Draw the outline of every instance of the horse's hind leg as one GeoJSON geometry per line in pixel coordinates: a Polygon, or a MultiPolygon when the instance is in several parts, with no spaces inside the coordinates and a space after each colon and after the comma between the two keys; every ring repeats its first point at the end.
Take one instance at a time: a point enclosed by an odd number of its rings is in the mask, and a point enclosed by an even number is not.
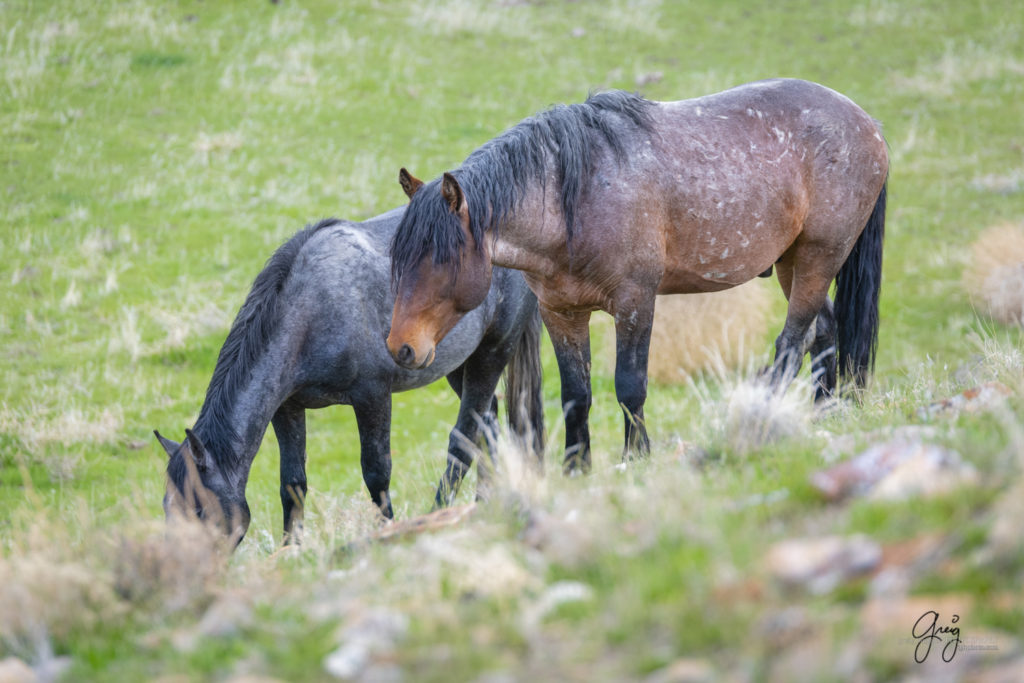
{"type": "Polygon", "coordinates": [[[625,427],[623,460],[635,455],[644,456],[649,455],[650,447],[643,411],[646,399],[648,380],[647,373],[650,341],[654,314],[654,293],[637,292],[632,296],[616,302],[614,314],[616,325],[616,352],[615,385],[616,397],[624,413],[625,427]]]}
{"type": "Polygon", "coordinates": [[[834,386],[834,359],[831,364],[832,370],[830,375],[825,351],[834,341],[834,321],[828,301],[827,292],[834,275],[828,262],[816,257],[816,250],[805,243],[797,243],[779,262],[776,268],[780,284],[789,304],[784,328],[776,340],[776,353],[771,375],[772,385],[781,392],[790,384],[799,371],[808,348],[816,359],[820,357],[823,363],[823,382],[819,380],[818,392],[828,391],[828,381],[834,386]],[[809,339],[808,334],[818,315],[822,314],[820,335],[816,326],[813,337],[809,339]]]}
{"type": "Polygon", "coordinates": [[[832,302],[826,298],[825,303],[814,321],[814,337],[810,347],[810,352],[812,359],[812,375],[815,381],[815,403],[832,397],[835,392],[837,380],[836,327],[837,323],[833,310],[832,302]]]}
{"type": "Polygon", "coordinates": [[[294,404],[284,403],[272,417],[272,424],[279,444],[280,454],[280,495],[283,512],[283,541],[286,545],[300,542],[303,526],[304,504],[307,491],[305,438],[306,434],[304,409],[294,404]]]}
{"type": "Polygon", "coordinates": [[[384,388],[379,391],[352,401],[359,433],[361,448],[361,466],[364,482],[373,501],[386,519],[393,519],[393,510],[389,492],[391,471],[390,428],[392,403],[389,388],[384,388]]]}

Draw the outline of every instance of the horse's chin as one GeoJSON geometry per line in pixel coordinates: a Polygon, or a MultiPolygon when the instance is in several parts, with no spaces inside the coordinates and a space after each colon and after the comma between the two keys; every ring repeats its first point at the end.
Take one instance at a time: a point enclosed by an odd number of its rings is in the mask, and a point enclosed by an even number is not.
{"type": "Polygon", "coordinates": [[[423,362],[419,365],[417,369],[425,369],[431,365],[434,361],[436,356],[436,346],[430,349],[426,357],[423,362]]]}

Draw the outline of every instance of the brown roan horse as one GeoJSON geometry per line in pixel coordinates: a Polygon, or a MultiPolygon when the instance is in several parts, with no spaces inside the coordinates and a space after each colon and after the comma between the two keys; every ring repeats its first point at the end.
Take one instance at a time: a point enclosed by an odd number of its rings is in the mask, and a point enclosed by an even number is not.
{"type": "Polygon", "coordinates": [[[472,153],[458,169],[424,185],[402,169],[399,180],[411,200],[392,242],[392,276],[397,295],[387,344],[396,361],[405,368],[429,365],[437,342],[487,294],[493,264],[523,271],[538,300],[558,361],[566,423],[565,471],[589,469],[590,346],[589,317],[598,308],[614,316],[616,335],[615,392],[625,415],[625,456],[650,451],[643,414],[647,390],[647,361],[656,294],[716,292],[775,271],[789,305],[770,378],[781,392],[810,351],[818,398],[834,393],[838,377],[863,385],[874,364],[877,342],[888,154],[879,125],[847,97],[823,86],[800,80],[779,79],[751,83],[709,96],[674,102],[654,102],[623,92],[600,93],[581,104],[556,107],[526,119],[472,153]],[[827,296],[833,279],[836,283],[835,303],[827,296]]]}

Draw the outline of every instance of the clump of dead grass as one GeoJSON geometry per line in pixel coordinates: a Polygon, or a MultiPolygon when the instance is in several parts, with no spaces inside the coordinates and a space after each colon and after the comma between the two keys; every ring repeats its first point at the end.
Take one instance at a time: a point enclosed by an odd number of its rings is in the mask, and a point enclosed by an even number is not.
{"type": "Polygon", "coordinates": [[[226,570],[229,550],[216,529],[192,521],[176,520],[164,528],[157,528],[152,524],[122,533],[115,538],[106,540],[113,589],[120,598],[136,605],[156,606],[168,613],[207,603],[217,591],[219,580],[226,570]]]}
{"type": "Polygon", "coordinates": [[[963,276],[964,284],[972,300],[981,312],[999,322],[1010,325],[1024,326],[1024,224],[1006,223],[987,228],[971,246],[969,261],[963,276]]]}
{"type": "Polygon", "coordinates": [[[743,370],[731,370],[722,362],[716,362],[713,372],[704,375],[690,383],[694,391],[700,398],[701,425],[703,446],[713,452],[745,455],[780,441],[807,435],[815,412],[813,379],[802,376],[796,377],[784,392],[772,386],[764,372],[749,361],[743,370]]]}
{"type": "Polygon", "coordinates": [[[0,550],[0,651],[7,650],[32,662],[54,649],[52,644],[66,642],[82,633],[105,629],[117,630],[134,619],[133,615],[145,615],[144,622],[155,614],[167,616],[184,610],[200,611],[213,601],[222,586],[230,550],[215,531],[196,523],[165,524],[152,521],[127,524],[114,533],[98,522],[83,504],[58,519],[46,511],[24,512],[0,550]]]}

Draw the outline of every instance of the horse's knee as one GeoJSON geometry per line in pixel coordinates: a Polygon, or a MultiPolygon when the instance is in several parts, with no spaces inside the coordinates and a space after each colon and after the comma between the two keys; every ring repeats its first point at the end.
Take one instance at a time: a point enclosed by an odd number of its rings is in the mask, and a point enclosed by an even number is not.
{"type": "Polygon", "coordinates": [[[632,373],[628,375],[617,375],[615,384],[616,400],[623,406],[635,414],[643,407],[647,396],[647,379],[646,374],[632,373]]]}
{"type": "Polygon", "coordinates": [[[283,505],[288,506],[295,506],[302,507],[307,493],[307,484],[305,480],[300,481],[282,482],[280,489],[280,495],[283,505]]]}

